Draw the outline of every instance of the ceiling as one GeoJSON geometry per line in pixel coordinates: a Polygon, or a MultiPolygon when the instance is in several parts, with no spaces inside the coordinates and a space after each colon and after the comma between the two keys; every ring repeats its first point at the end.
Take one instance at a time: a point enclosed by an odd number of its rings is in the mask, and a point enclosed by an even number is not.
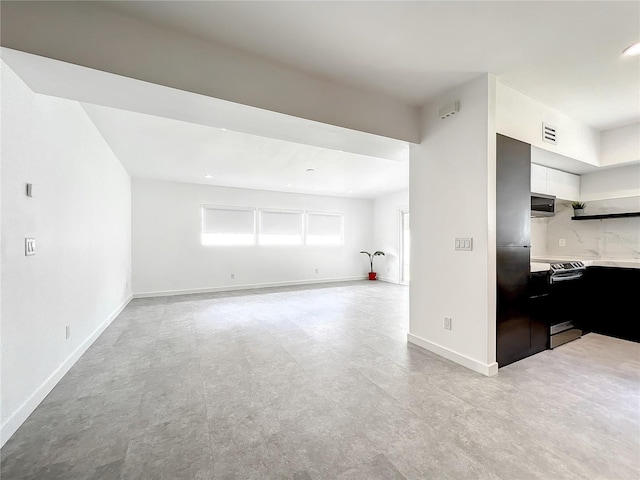
{"type": "Polygon", "coordinates": [[[488,1],[358,2],[154,2],[136,1],[132,2],[106,2],[105,6],[162,26],[175,29],[254,54],[290,67],[339,82],[387,93],[419,106],[437,94],[487,72],[497,75],[501,82],[545,104],[600,130],[604,130],[637,122],[640,116],[640,58],[622,58],[620,54],[624,48],[640,40],[640,1],[529,2],[488,1]]]}
{"type": "Polygon", "coordinates": [[[200,184],[358,198],[372,199],[384,194],[408,188],[409,161],[397,161],[279,140],[177,120],[90,104],[82,104],[85,110],[111,148],[132,177],[200,184]],[[205,178],[208,173],[213,178],[205,178]]]}
{"type": "Polygon", "coordinates": [[[210,185],[368,199],[409,188],[409,147],[406,142],[320,123],[138,80],[1,47],[1,58],[34,92],[79,101],[91,120],[132,177],[210,185]]]}
{"type": "MultiPolygon", "coordinates": [[[[130,2],[93,2],[107,9],[256,55],[286,67],[336,82],[386,94],[418,107],[437,95],[489,71],[498,76],[501,82],[561,112],[601,130],[638,122],[640,115],[640,58],[622,58],[621,50],[640,39],[640,2],[431,2],[247,2],[136,1],[130,2]]],[[[209,97],[3,48],[2,57],[35,92],[78,100],[132,176],[204,184],[362,198],[370,198],[409,187],[408,144],[404,142],[209,97]]],[[[577,172],[574,159],[561,159],[566,170],[577,172]]]]}

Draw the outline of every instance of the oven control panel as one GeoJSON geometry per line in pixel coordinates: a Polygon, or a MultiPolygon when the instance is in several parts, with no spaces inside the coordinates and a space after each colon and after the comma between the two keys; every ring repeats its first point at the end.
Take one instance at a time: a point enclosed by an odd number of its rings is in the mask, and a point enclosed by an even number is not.
{"type": "Polygon", "coordinates": [[[586,268],[583,262],[576,261],[574,262],[569,262],[557,263],[551,264],[551,268],[553,272],[565,272],[570,271],[583,270],[586,268]]]}

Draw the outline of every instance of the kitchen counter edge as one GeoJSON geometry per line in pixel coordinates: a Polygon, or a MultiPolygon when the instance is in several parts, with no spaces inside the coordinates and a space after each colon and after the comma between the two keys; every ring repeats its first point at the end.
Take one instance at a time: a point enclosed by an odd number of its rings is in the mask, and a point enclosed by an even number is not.
{"type": "Polygon", "coordinates": [[[559,263],[571,261],[580,261],[584,263],[586,267],[594,266],[601,267],[640,269],[640,259],[597,259],[591,258],[569,257],[562,258],[554,256],[531,256],[531,263],[559,263]]]}

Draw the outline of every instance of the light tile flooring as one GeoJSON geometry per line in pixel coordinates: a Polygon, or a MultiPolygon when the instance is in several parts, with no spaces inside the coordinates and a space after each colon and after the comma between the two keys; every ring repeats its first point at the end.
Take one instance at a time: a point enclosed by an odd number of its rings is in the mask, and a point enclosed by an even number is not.
{"type": "Polygon", "coordinates": [[[1,480],[18,479],[361,479],[640,479],[640,345],[593,334],[553,351],[548,351],[502,369],[496,377],[486,378],[407,343],[408,288],[379,282],[356,283],[134,300],[86,353],[2,449],[1,480]]]}

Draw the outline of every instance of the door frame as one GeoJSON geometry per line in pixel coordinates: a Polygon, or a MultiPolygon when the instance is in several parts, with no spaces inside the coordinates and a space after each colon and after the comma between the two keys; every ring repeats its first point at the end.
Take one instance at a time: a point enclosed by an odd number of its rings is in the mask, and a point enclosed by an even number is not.
{"type": "MultiPolygon", "coordinates": [[[[410,285],[410,280],[406,281],[405,278],[405,253],[404,242],[405,238],[404,222],[405,214],[409,215],[410,213],[409,208],[404,208],[399,210],[399,250],[400,254],[399,257],[399,283],[403,285],[410,285]]],[[[409,226],[410,224],[410,216],[409,218],[409,226]]],[[[410,241],[410,234],[409,236],[409,243],[410,241]]],[[[410,255],[410,248],[409,253],[410,255]]]]}

